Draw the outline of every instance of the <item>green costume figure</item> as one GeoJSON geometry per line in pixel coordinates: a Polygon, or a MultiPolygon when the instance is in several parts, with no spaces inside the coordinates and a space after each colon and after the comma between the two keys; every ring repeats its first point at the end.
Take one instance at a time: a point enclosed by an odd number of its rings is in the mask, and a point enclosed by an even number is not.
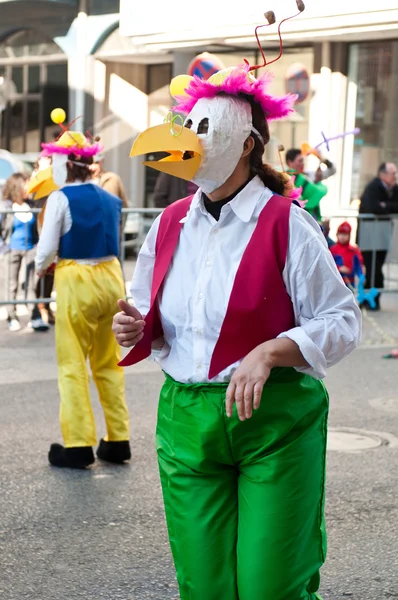
{"type": "Polygon", "coordinates": [[[316,220],[319,224],[321,222],[322,218],[320,207],[320,203],[323,197],[327,194],[328,190],[321,182],[315,183],[311,182],[308,177],[301,173],[299,173],[294,176],[294,183],[295,187],[302,187],[301,198],[302,200],[306,201],[305,208],[316,220]]]}
{"type": "Polygon", "coordinates": [[[307,147],[306,152],[307,154],[311,153],[316,155],[320,162],[326,166],[326,170],[322,170],[320,165],[315,173],[311,174],[304,172],[304,158],[303,149],[294,148],[290,149],[286,152],[287,173],[291,176],[295,187],[301,189],[301,200],[305,201],[305,208],[320,224],[322,220],[320,205],[321,200],[326,196],[328,189],[322,182],[323,181],[336,173],[336,169],[332,163],[327,159],[322,157],[317,150],[311,150],[308,145],[302,145],[307,147]]]}

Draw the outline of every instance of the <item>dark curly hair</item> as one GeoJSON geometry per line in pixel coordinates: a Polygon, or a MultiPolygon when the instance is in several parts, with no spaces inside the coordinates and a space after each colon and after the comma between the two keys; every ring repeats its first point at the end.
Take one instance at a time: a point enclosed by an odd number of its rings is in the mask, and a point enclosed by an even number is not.
{"type": "Polygon", "coordinates": [[[252,113],[252,120],[253,126],[261,135],[264,141],[264,145],[254,131],[251,134],[254,140],[254,146],[250,156],[250,171],[252,176],[259,176],[265,186],[275,193],[284,196],[288,196],[293,188],[290,178],[286,173],[277,171],[269,165],[263,162],[264,147],[270,140],[269,126],[263,111],[259,104],[255,103],[250,95],[243,98],[248,101],[251,107],[252,113]]]}
{"type": "Polygon", "coordinates": [[[93,157],[82,157],[72,154],[68,155],[67,170],[67,183],[73,182],[77,180],[84,182],[91,179],[92,175],[89,167],[93,162],[93,157]],[[70,161],[75,161],[81,164],[76,164],[70,161]]]}

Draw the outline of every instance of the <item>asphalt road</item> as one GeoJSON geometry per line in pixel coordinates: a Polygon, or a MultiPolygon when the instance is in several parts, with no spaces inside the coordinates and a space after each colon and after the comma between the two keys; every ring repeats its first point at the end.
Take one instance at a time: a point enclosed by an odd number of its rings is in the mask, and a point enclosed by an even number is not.
{"type": "MultiPolygon", "coordinates": [[[[117,467],[100,464],[85,472],[53,469],[47,463],[47,450],[52,441],[61,441],[58,423],[58,398],[53,333],[35,334],[27,330],[11,335],[0,322],[0,596],[1,600],[146,600],[170,600],[179,598],[167,540],[154,447],[157,395],[163,376],[150,362],[133,368],[125,378],[132,423],[133,458],[130,465],[117,467]]],[[[330,424],[332,431],[342,427],[376,432],[383,443],[376,448],[355,453],[330,449],[328,453],[327,518],[329,537],[328,559],[322,573],[322,594],[325,600],[383,600],[398,597],[398,361],[381,359],[381,355],[398,343],[398,299],[392,296],[384,301],[384,313],[366,316],[364,324],[364,339],[360,348],[345,361],[330,370],[327,382],[331,400],[330,424]]],[[[99,437],[105,431],[99,406],[95,401],[99,437]]]]}

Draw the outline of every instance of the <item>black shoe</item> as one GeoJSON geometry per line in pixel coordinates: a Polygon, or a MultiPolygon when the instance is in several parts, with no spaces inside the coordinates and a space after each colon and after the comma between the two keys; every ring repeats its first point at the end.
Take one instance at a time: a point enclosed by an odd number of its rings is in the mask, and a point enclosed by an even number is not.
{"type": "Polygon", "coordinates": [[[55,443],[52,444],[48,455],[49,461],[53,466],[79,469],[83,469],[94,463],[95,459],[93,451],[91,447],[81,447],[65,448],[59,444],[55,443]]]}
{"type": "Polygon", "coordinates": [[[129,441],[106,441],[103,439],[101,439],[96,453],[98,458],[104,461],[110,462],[112,463],[121,464],[131,458],[131,453],[129,441]]]}

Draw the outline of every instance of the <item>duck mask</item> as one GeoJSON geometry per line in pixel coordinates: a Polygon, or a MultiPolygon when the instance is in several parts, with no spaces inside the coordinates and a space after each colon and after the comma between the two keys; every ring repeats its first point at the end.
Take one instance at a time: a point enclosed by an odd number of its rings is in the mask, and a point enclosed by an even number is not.
{"type": "MultiPolygon", "coordinates": [[[[283,97],[274,97],[267,92],[272,79],[269,71],[257,79],[253,76],[252,71],[268,65],[282,57],[282,43],[280,28],[285,19],[279,26],[280,52],[277,58],[267,63],[259,41],[257,31],[262,25],[256,28],[255,34],[264,63],[251,67],[246,60],[239,66],[226,68],[214,74],[207,81],[195,76],[180,75],[171,81],[170,92],[178,103],[173,109],[177,115],[167,117],[165,124],[150,128],[139,135],[134,142],[130,156],[135,156],[162,151],[168,153],[166,157],[158,161],[143,162],[147,166],[196,183],[205,193],[209,194],[224,184],[234,171],[244,150],[244,142],[252,134],[257,136],[264,143],[260,134],[253,126],[251,104],[256,103],[261,107],[267,121],[288,116],[292,111],[297,96],[289,94],[283,97]],[[181,114],[186,115],[184,122],[181,114]]],[[[265,16],[270,26],[275,22],[275,14],[270,10],[265,16]]],[[[300,13],[305,9],[302,0],[295,0],[300,13]]]]}
{"type": "Polygon", "coordinates": [[[217,189],[231,176],[237,165],[242,153],[245,140],[249,137],[252,130],[252,115],[249,103],[238,98],[223,96],[217,96],[211,99],[203,98],[197,102],[185,121],[185,126],[195,132],[200,140],[203,152],[203,157],[199,167],[192,180],[197,185],[206,193],[210,193],[217,189]]]}

